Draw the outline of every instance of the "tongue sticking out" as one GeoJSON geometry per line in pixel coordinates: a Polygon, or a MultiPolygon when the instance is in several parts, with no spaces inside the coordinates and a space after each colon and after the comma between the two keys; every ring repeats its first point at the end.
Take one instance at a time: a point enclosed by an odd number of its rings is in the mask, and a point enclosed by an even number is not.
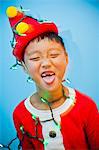
{"type": "Polygon", "coordinates": [[[51,75],[53,76],[49,76],[43,77],[44,82],[48,84],[49,84],[53,83],[55,79],[55,75],[51,75]]]}

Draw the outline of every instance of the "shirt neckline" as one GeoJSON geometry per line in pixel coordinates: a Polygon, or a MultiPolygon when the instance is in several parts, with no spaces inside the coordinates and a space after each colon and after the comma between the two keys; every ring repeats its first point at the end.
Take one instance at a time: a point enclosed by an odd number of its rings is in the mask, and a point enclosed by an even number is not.
{"type": "MultiPolygon", "coordinates": [[[[75,102],[75,90],[73,88],[67,87],[69,91],[69,98],[67,98],[65,102],[60,106],[51,110],[53,110],[54,117],[56,115],[59,115],[65,112],[65,111],[69,111],[68,110],[75,102]]],[[[33,114],[37,116],[38,117],[43,119],[44,117],[44,119],[47,118],[47,119],[51,117],[51,113],[50,110],[41,110],[35,108],[35,106],[34,108],[30,102],[30,97],[32,96],[29,96],[24,102],[24,104],[27,110],[33,115],[33,114]]]]}

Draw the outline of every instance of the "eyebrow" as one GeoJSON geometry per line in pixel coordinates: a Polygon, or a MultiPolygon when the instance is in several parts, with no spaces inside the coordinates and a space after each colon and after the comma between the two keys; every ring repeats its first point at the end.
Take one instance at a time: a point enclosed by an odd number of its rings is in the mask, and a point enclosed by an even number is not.
{"type": "Polygon", "coordinates": [[[52,49],[49,49],[49,51],[54,51],[52,50],[57,51],[62,51],[62,49],[57,49],[59,48],[55,49],[56,48],[52,49]]]}
{"type": "MultiPolygon", "coordinates": [[[[30,56],[34,54],[38,53],[38,54],[41,54],[41,52],[37,50],[31,52],[27,52],[28,56],[30,56]]],[[[49,53],[50,51],[53,51],[53,50],[60,51],[60,49],[57,48],[51,48],[51,49],[49,49],[49,53]]],[[[62,49],[61,49],[62,50],[62,49]]]]}
{"type": "Polygon", "coordinates": [[[42,54],[40,53],[42,52],[36,51],[32,52],[34,51],[26,53],[28,54],[28,56],[35,54],[36,53],[42,54]]]}

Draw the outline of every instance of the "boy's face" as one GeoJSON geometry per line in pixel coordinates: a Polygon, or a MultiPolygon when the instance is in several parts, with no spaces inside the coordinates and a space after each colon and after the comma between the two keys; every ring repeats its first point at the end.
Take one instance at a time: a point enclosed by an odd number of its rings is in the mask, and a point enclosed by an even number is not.
{"type": "Polygon", "coordinates": [[[63,75],[64,77],[65,70],[67,66],[68,62],[68,56],[67,56],[65,51],[62,45],[54,40],[53,41],[47,38],[45,38],[38,41],[36,38],[35,40],[30,42],[26,48],[25,51],[24,56],[24,60],[27,70],[26,70],[35,82],[37,87],[41,89],[47,90],[50,91],[56,90],[61,86],[63,75]]]}

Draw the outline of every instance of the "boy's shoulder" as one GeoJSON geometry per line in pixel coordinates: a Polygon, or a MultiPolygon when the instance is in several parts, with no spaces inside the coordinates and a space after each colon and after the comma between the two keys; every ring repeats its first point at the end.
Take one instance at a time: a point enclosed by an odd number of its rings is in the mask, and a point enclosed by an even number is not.
{"type": "Polygon", "coordinates": [[[96,105],[94,100],[89,96],[86,94],[82,92],[77,89],[71,87],[67,87],[68,91],[69,89],[69,94],[71,98],[74,97],[75,97],[76,102],[77,104],[88,105],[96,105]]]}
{"type": "Polygon", "coordinates": [[[24,101],[27,99],[25,99],[21,101],[15,108],[13,112],[13,116],[14,115],[20,116],[21,114],[21,116],[25,114],[27,110],[26,109],[24,103],[24,101]]]}
{"type": "Polygon", "coordinates": [[[77,98],[84,101],[85,99],[87,103],[93,103],[94,102],[92,98],[86,94],[76,89],[75,90],[75,94],[76,92],[75,97],[77,98]]]}
{"type": "Polygon", "coordinates": [[[35,130],[35,123],[33,122],[35,122],[32,117],[32,115],[26,108],[24,103],[26,99],[25,99],[21,101],[15,108],[13,112],[13,120],[15,125],[19,125],[22,126],[23,125],[25,129],[31,131],[29,132],[33,131],[32,132],[34,131],[35,134],[34,128],[35,130]]]}
{"type": "Polygon", "coordinates": [[[79,106],[80,104],[82,108],[86,107],[91,108],[96,108],[97,110],[97,107],[95,101],[89,96],[83,93],[78,90],[75,89],[75,97],[78,104],[79,106]]]}

